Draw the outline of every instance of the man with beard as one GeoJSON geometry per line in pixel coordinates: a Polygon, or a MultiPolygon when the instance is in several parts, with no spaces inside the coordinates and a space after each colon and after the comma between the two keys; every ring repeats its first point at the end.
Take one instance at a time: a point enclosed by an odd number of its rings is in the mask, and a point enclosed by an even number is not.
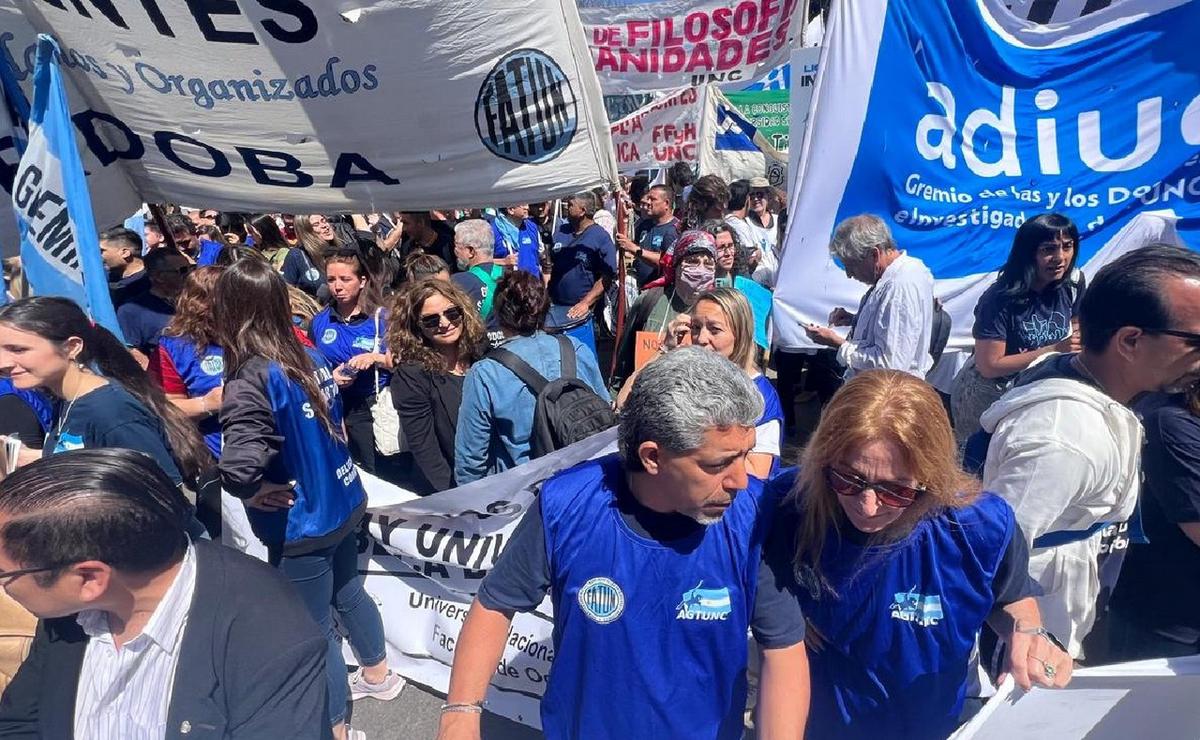
{"type": "MultiPolygon", "coordinates": [[[[1098,598],[1115,583],[1125,549],[1111,535],[1135,513],[1140,483],[1140,462],[1143,432],[1137,416],[1127,407],[1140,393],[1183,390],[1200,377],[1200,255],[1174,246],[1152,245],[1126,254],[1099,271],[1083,296],[1080,311],[1081,352],[1051,355],[1019,375],[1015,386],[981,416],[981,432],[968,443],[967,457],[983,460],[983,488],[1006,498],[1031,546],[1030,574],[1046,592],[1038,600],[1046,629],[1061,638],[1071,656],[1082,658],[1082,642],[1098,616],[1098,598]]],[[[1136,517],[1129,532],[1136,535],[1136,517]]]]}
{"type": "Polygon", "coordinates": [[[496,565],[483,582],[461,631],[440,728],[439,740],[478,739],[483,700],[505,645],[514,611],[533,611],[549,592],[554,610],[554,665],[540,708],[546,738],[742,738],[746,697],[747,629],[751,629],[763,649],[756,728],[762,737],[802,738],[809,695],[804,619],[796,599],[783,590],[781,576],[791,571],[790,552],[778,562],[763,560],[763,541],[781,492],[747,475],[746,458],[755,443],[755,425],[763,409],[762,396],[744,371],[712,351],[686,346],[649,363],[638,377],[619,421],[619,452],[580,464],[546,481],[496,565]]]}

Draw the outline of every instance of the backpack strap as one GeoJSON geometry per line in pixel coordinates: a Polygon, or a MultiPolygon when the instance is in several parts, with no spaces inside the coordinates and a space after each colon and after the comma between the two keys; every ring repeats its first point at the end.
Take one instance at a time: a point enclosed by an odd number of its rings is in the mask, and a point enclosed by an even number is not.
{"type": "Polygon", "coordinates": [[[526,362],[515,354],[505,348],[497,348],[488,353],[487,358],[495,360],[510,371],[528,387],[535,397],[539,396],[549,381],[526,362]]]}
{"type": "Polygon", "coordinates": [[[484,270],[482,266],[477,265],[470,268],[469,272],[481,281],[485,285],[487,292],[483,302],[479,307],[480,314],[484,320],[488,319],[492,310],[496,285],[503,272],[503,265],[493,264],[491,272],[484,270]]]}
{"type": "Polygon", "coordinates": [[[568,337],[562,334],[557,334],[556,337],[560,346],[561,376],[564,378],[577,379],[577,370],[576,353],[568,337]]]}

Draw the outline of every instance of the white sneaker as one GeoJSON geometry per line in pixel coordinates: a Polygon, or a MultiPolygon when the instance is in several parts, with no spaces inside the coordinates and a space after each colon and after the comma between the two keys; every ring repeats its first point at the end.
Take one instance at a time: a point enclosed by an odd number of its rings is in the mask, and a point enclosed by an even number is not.
{"type": "Polygon", "coordinates": [[[348,678],[352,702],[360,699],[369,697],[384,701],[388,701],[397,697],[402,691],[406,684],[404,678],[390,670],[383,682],[376,684],[367,681],[360,667],[348,678]]]}
{"type": "Polygon", "coordinates": [[[348,725],[346,725],[346,740],[367,740],[367,734],[363,731],[354,729],[348,725]]]}

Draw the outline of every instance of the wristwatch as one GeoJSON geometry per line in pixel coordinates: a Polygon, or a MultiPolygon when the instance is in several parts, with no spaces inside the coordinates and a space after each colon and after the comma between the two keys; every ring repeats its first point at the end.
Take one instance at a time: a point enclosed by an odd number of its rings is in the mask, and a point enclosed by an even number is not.
{"type": "Polygon", "coordinates": [[[643,253],[643,248],[639,246],[634,254],[635,258],[639,259],[642,257],[643,253]]]}

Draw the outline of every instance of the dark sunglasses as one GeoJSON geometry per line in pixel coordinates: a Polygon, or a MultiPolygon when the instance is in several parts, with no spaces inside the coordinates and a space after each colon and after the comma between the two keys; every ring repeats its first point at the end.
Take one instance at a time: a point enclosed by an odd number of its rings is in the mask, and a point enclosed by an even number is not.
{"type": "Polygon", "coordinates": [[[1178,337],[1184,339],[1189,346],[1196,348],[1200,348],[1200,334],[1168,329],[1151,329],[1143,328],[1142,331],[1148,334],[1163,335],[1178,337]]]}
{"type": "Polygon", "coordinates": [[[427,315],[422,315],[419,319],[419,323],[422,328],[431,331],[435,331],[440,327],[443,318],[452,325],[456,325],[462,320],[464,315],[462,309],[455,306],[453,306],[440,313],[427,315]]]}
{"type": "Polygon", "coordinates": [[[893,482],[874,482],[868,481],[852,473],[846,473],[829,466],[825,469],[827,485],[837,494],[843,496],[857,496],[869,488],[873,491],[881,504],[895,508],[906,508],[913,504],[918,495],[924,492],[924,488],[907,486],[893,482]]]}

